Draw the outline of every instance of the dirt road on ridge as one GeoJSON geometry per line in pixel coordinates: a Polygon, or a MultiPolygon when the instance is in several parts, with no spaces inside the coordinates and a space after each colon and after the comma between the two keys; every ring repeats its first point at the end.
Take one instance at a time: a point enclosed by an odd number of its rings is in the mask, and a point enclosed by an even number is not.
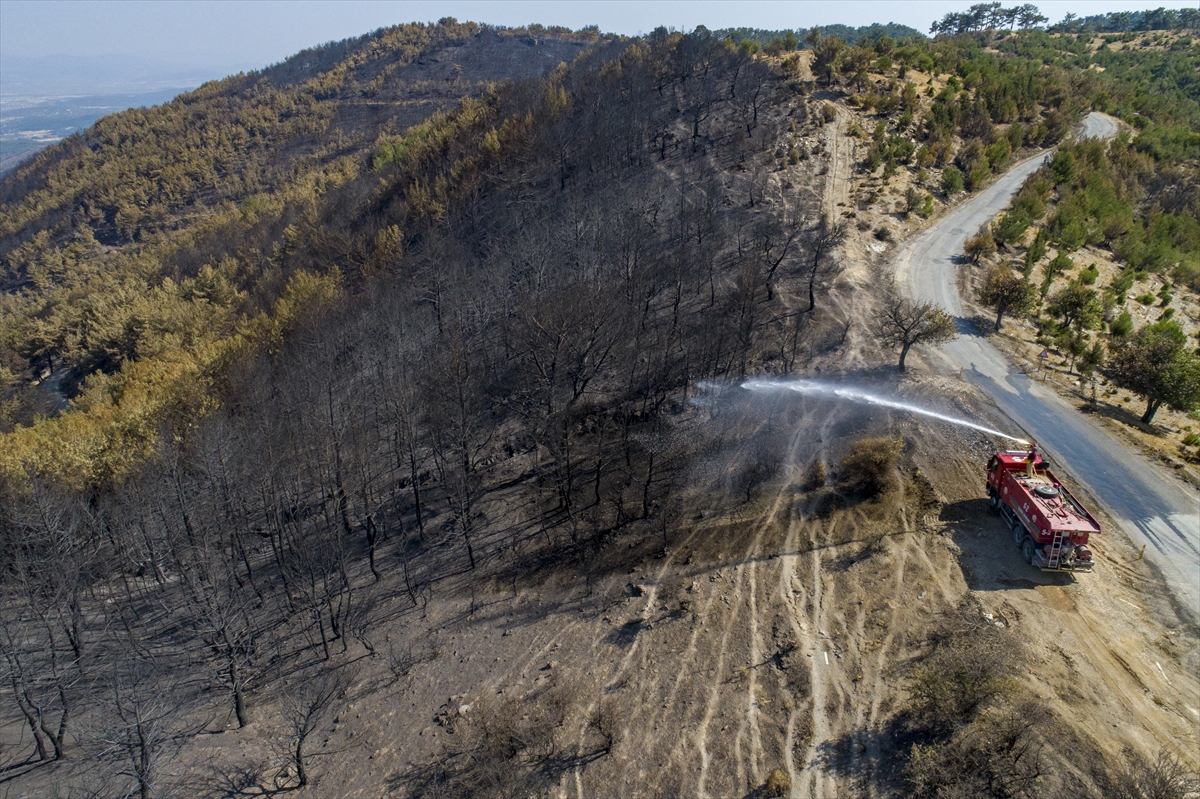
{"type": "MultiPolygon", "coordinates": [[[[1146,557],[1161,571],[1189,622],[1200,623],[1200,496],[1157,465],[1137,454],[1085,418],[1070,402],[1022,373],[966,319],[958,290],[956,259],[962,252],[965,239],[1002,211],[1027,177],[1039,167],[1048,155],[1040,154],[1020,163],[977,196],[959,206],[900,249],[892,261],[898,282],[915,299],[936,302],[958,318],[960,338],[942,348],[939,355],[994,400],[998,407],[1032,437],[1102,504],[1138,548],[1146,544],[1146,557]]],[[[1116,120],[1094,112],[1086,118],[1082,136],[1110,138],[1118,132],[1116,120]]]]}

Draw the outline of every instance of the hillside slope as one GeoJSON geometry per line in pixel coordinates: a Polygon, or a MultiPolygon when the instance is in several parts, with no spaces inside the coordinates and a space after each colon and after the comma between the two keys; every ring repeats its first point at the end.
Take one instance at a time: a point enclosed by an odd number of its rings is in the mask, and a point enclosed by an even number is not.
{"type": "Polygon", "coordinates": [[[905,44],[885,71],[812,76],[807,53],[768,59],[708,35],[657,31],[643,40],[608,40],[539,79],[506,83],[348,158],[297,188],[255,197],[129,256],[94,261],[97,281],[121,275],[120,291],[57,295],[59,306],[21,317],[24,336],[60,308],[115,336],[71,343],[72,363],[92,366],[69,412],[15,428],[5,441],[0,523],[4,556],[0,776],[18,792],[172,795],[438,796],[913,795],[915,776],[978,780],[1014,772],[1043,795],[1101,795],[1106,775],[1193,734],[1194,631],[1158,627],[1141,615],[1151,584],[1119,540],[1096,545],[1102,563],[1090,584],[1032,576],[981,503],[980,466],[997,441],[868,408],[742,391],[745,376],[802,373],[867,384],[987,422],[961,381],[896,373],[874,330],[888,241],[922,224],[900,206],[903,185],[930,194],[957,154],[975,188],[1002,169],[1011,126],[1041,142],[1076,112],[1050,70],[1002,105],[1022,65],[975,53],[987,68],[972,90],[945,67],[976,74],[973,44],[905,44]],[[992,666],[975,704],[947,719],[917,694],[923,662],[992,666]],[[865,487],[844,455],[865,436],[889,437],[876,488],[865,487]]]}
{"type": "MultiPolygon", "coordinates": [[[[143,366],[154,373],[203,370],[219,348],[257,315],[269,311],[296,270],[338,267],[352,274],[378,266],[372,231],[363,242],[305,229],[305,222],[328,228],[331,203],[346,182],[365,192],[381,137],[394,137],[471,97],[483,97],[497,81],[535,77],[574,58],[595,44],[595,34],[534,37],[445,20],[437,25],[404,25],[309,50],[265,70],[210,83],[165,105],[114,114],[0,180],[0,429],[25,424],[76,397],[87,379],[99,398],[130,377],[121,371],[163,358],[175,366],[143,366]],[[54,393],[37,388],[53,372],[54,393]]],[[[344,198],[359,215],[362,197],[344,198]]],[[[332,226],[339,230],[350,221],[344,217],[332,226]]]]}
{"type": "Polygon", "coordinates": [[[256,193],[282,191],[306,174],[372,145],[383,130],[399,133],[470,96],[479,96],[492,82],[535,76],[575,57],[591,43],[581,37],[532,39],[448,20],[436,26],[404,25],[305,51],[264,70],[215,81],[163,105],[114,114],[48,151],[0,182],[0,257],[4,257],[7,290],[30,278],[28,268],[37,257],[86,230],[101,244],[117,248],[182,226],[227,202],[237,203],[256,193]],[[50,239],[32,251],[13,253],[44,230],[50,239]]]}

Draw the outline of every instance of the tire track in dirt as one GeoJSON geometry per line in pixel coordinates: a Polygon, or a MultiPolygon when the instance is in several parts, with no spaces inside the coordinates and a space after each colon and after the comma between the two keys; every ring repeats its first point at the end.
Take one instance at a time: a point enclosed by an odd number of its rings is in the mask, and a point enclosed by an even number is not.
{"type": "MultiPolygon", "coordinates": [[[[1157,741],[1179,741],[1179,725],[1164,717],[1167,712],[1165,701],[1161,707],[1152,698],[1158,696],[1151,690],[1150,682],[1159,682],[1150,669],[1146,675],[1139,675],[1129,662],[1130,652],[1121,653],[1103,630],[1104,624],[1098,619],[1093,619],[1090,608],[1077,602],[1055,585],[1052,592],[1065,600],[1062,611],[1056,614],[1058,621],[1074,635],[1080,652],[1096,670],[1108,691],[1110,700],[1117,703],[1157,741]]],[[[1194,727],[1192,739],[1183,756],[1195,765],[1198,760],[1194,754],[1188,755],[1188,751],[1195,753],[1196,735],[1194,727]]],[[[1177,712],[1181,719],[1188,721],[1183,714],[1177,712]]]]}
{"type": "MultiPolygon", "coordinates": [[[[676,714],[678,723],[668,729],[684,730],[693,725],[689,722],[696,714],[679,705],[679,696],[685,684],[698,673],[709,673],[712,688],[703,691],[706,695],[693,733],[677,735],[660,768],[663,772],[676,767],[684,768],[699,751],[701,762],[700,773],[697,778],[701,792],[708,773],[706,765],[711,760],[706,747],[707,727],[720,709],[727,655],[730,649],[730,641],[744,608],[742,603],[730,600],[740,594],[749,563],[735,567],[727,578],[717,569],[706,600],[704,610],[681,657],[670,667],[661,658],[652,663],[648,681],[632,688],[643,699],[643,708],[659,700],[651,698],[658,685],[662,683],[661,674],[674,672],[675,676],[670,692],[644,723],[640,751],[647,754],[664,742],[665,735],[657,733],[658,727],[665,726],[669,715],[676,714]],[[720,644],[709,649],[707,663],[700,645],[701,638],[714,635],[714,630],[720,630],[720,644]]],[[[762,537],[757,534],[743,553],[743,560],[748,561],[755,557],[762,537]]],[[[630,728],[637,719],[636,713],[630,719],[630,728]]]]}
{"type": "MultiPolygon", "coordinates": [[[[696,527],[677,547],[666,556],[647,595],[646,602],[637,617],[643,625],[651,616],[657,604],[659,590],[679,551],[685,550],[702,528],[696,527]]],[[[619,683],[639,649],[641,638],[640,634],[632,642],[627,653],[613,673],[601,686],[601,692],[610,691],[619,683]]],[[[567,778],[571,776],[578,798],[582,799],[585,795],[582,782],[582,767],[576,767],[562,777],[559,794],[562,799],[567,797],[567,778]]],[[[585,743],[589,720],[597,709],[597,703],[594,699],[587,707],[577,735],[577,750],[581,751],[585,743]]],[[[604,637],[597,635],[594,640],[598,642],[604,637]]],[[[628,735],[628,727],[623,731],[628,735]]]]}
{"type": "MultiPolygon", "coordinates": [[[[669,718],[675,714],[679,722],[676,726],[681,731],[687,727],[690,714],[680,706],[684,686],[698,673],[711,673],[714,680],[719,680],[722,666],[719,662],[716,668],[707,667],[699,644],[701,636],[711,632],[712,625],[706,622],[716,616],[721,623],[717,625],[727,632],[732,629],[740,608],[730,603],[727,611],[713,610],[719,604],[717,600],[726,598],[718,586],[709,591],[701,617],[706,623],[697,623],[687,646],[673,664],[664,663],[661,658],[654,662],[647,682],[641,684],[634,690],[644,698],[643,707],[655,706],[647,719],[638,725],[643,731],[639,752],[652,752],[664,742],[664,736],[657,731],[662,727],[667,727],[669,718]],[[652,702],[648,699],[657,692],[658,686],[664,682],[662,674],[675,674],[670,690],[660,703],[656,697],[652,702]]],[[[692,735],[680,735],[675,738],[672,747],[665,755],[663,767],[670,768],[686,765],[693,740],[692,735]]],[[[636,711],[630,718],[629,727],[633,727],[639,715],[636,711]]],[[[692,704],[682,700],[684,706],[692,704]]]]}
{"type": "MultiPolygon", "coordinates": [[[[702,634],[706,631],[704,624],[696,624],[687,646],[678,661],[678,666],[675,670],[675,680],[659,712],[652,715],[647,724],[641,745],[641,751],[648,751],[658,740],[653,731],[662,720],[669,708],[674,707],[684,682],[691,673],[691,667],[696,664],[699,653],[698,645],[702,634]]],[[[719,595],[718,591],[711,589],[700,614],[700,619],[707,619],[711,613],[719,595]]],[[[681,741],[675,745],[677,750],[684,748],[684,743],[681,741]]],[[[670,756],[673,760],[678,752],[672,751],[670,756]]]]}
{"type": "MultiPolygon", "coordinates": [[[[835,119],[825,126],[828,160],[821,206],[822,213],[829,221],[844,224],[846,238],[832,255],[840,260],[841,272],[833,284],[846,283],[842,290],[826,291],[821,301],[835,310],[834,317],[846,321],[859,330],[869,328],[874,312],[876,292],[870,288],[879,281],[871,266],[872,254],[880,244],[858,229],[854,216],[857,206],[854,193],[854,175],[856,167],[857,140],[847,134],[854,117],[839,103],[835,103],[835,119]]],[[[863,350],[874,346],[874,336],[853,334],[849,333],[839,352],[839,370],[869,366],[875,360],[863,350]]]]}
{"type": "MultiPolygon", "coordinates": [[[[731,607],[740,609],[744,602],[748,607],[750,622],[750,661],[746,674],[748,684],[744,715],[735,738],[734,752],[738,785],[759,784],[762,779],[762,761],[764,752],[758,719],[759,713],[757,670],[762,650],[762,643],[758,620],[758,561],[762,541],[784,505],[789,506],[794,489],[792,479],[785,479],[770,508],[764,514],[754,537],[743,558],[743,563],[735,567],[736,580],[732,594],[731,607]],[[748,730],[750,738],[748,757],[741,752],[741,741],[748,730]],[[749,583],[749,596],[744,596],[742,588],[743,582],[749,583]],[[748,758],[750,762],[749,770],[746,765],[748,758]]],[[[707,746],[708,730],[720,704],[722,682],[718,679],[710,690],[703,717],[695,735],[696,747],[701,759],[701,769],[697,784],[697,796],[709,797],[706,785],[711,758],[707,746]]],[[[729,638],[738,614],[732,610],[727,617],[718,656],[717,676],[723,675],[729,638]]],[[[794,470],[796,453],[805,430],[799,428],[791,440],[786,466],[794,470]]]]}
{"type": "MultiPolygon", "coordinates": [[[[803,613],[795,597],[804,593],[795,571],[799,561],[798,555],[786,554],[781,558],[781,565],[779,577],[779,592],[784,606],[787,610],[786,617],[794,636],[794,646],[799,650],[807,633],[798,621],[803,613]]],[[[796,767],[794,753],[796,745],[796,729],[805,706],[796,702],[789,710],[783,747],[784,767],[793,786],[799,786],[799,777],[796,767]]],[[[802,523],[794,517],[789,524],[783,550],[789,554],[795,551],[799,537],[798,533],[802,523]]],[[[809,668],[808,682],[811,687],[811,668],[809,668]]],[[[799,795],[793,792],[793,796],[799,795]]]]}
{"type": "MultiPolygon", "coordinates": [[[[660,652],[654,652],[652,662],[642,662],[648,676],[632,689],[643,699],[634,713],[625,719],[622,740],[629,740],[633,729],[642,717],[641,711],[649,710],[643,722],[642,752],[651,752],[662,739],[654,733],[669,714],[679,710],[674,706],[689,675],[688,666],[695,664],[693,671],[700,671],[701,636],[711,632],[711,611],[721,598],[731,599],[717,626],[722,628],[722,640],[714,673],[714,684],[719,691],[729,639],[741,610],[740,589],[746,568],[756,555],[763,534],[769,525],[767,521],[757,522],[757,532],[743,556],[743,563],[735,569],[734,592],[723,597],[719,588],[711,588],[705,603],[705,611],[687,646],[669,670],[660,652]],[[676,675],[665,701],[655,706],[654,699],[670,672],[676,675]]],[[[651,620],[658,603],[660,590],[672,569],[678,567],[678,554],[689,550],[697,538],[708,531],[705,526],[695,526],[684,540],[674,545],[659,569],[638,618],[644,624],[651,620]]],[[[620,663],[601,684],[601,693],[610,692],[622,683],[642,649],[640,633],[634,640],[620,663]]],[[[679,735],[661,770],[681,762],[698,738],[694,735],[679,735]]],[[[581,768],[575,768],[560,781],[559,797],[568,797],[568,784],[573,782],[576,796],[585,797],[581,768]]],[[[593,700],[587,707],[576,737],[578,750],[582,751],[587,733],[588,720],[596,710],[597,702],[593,700]]],[[[730,455],[730,462],[737,462],[749,450],[747,442],[730,455]]],[[[782,490],[765,519],[772,518],[783,495],[782,490]]],[[[700,728],[712,719],[706,703],[700,728]]],[[[591,652],[596,663],[605,662],[593,648],[591,652]]],[[[602,627],[595,637],[597,641],[605,638],[602,627]]],[[[677,727],[682,730],[688,724],[686,716],[677,727]]],[[[702,778],[708,773],[702,763],[701,770],[702,778]]],[[[651,653],[643,652],[641,658],[651,657],[651,653]]],[[[793,447],[799,439],[798,432],[793,447]]]]}
{"type": "MultiPolygon", "coordinates": [[[[805,532],[810,546],[814,540],[805,517],[810,508],[796,508],[789,521],[784,544],[784,554],[781,558],[778,583],[780,596],[786,612],[786,618],[794,636],[794,645],[797,652],[808,647],[811,627],[800,622],[802,618],[812,619],[806,609],[813,600],[799,576],[800,554],[795,554],[805,532]]],[[[815,702],[806,703],[795,702],[789,711],[783,744],[784,767],[788,774],[792,788],[791,796],[800,798],[806,774],[798,770],[795,757],[797,726],[806,712],[811,723],[815,702]]],[[[807,427],[811,432],[815,426],[817,433],[816,439],[821,442],[829,440],[831,430],[838,416],[836,409],[828,409],[819,423],[807,427]]],[[[807,667],[807,680],[810,697],[814,683],[815,662],[807,667]]],[[[823,463],[827,460],[827,449],[822,445],[812,458],[823,463]]],[[[815,733],[809,728],[807,735],[809,744],[802,762],[807,763],[815,733]]],[[[796,468],[804,468],[799,463],[796,468]]]]}
{"type": "MultiPolygon", "coordinates": [[[[881,709],[883,698],[886,694],[885,679],[891,662],[896,630],[898,629],[900,609],[897,605],[889,602],[890,615],[886,626],[887,630],[877,648],[871,669],[863,668],[864,681],[862,685],[867,686],[866,678],[870,672],[870,706],[867,714],[866,723],[872,731],[877,731],[881,720],[881,709]]],[[[906,570],[911,543],[906,540],[895,552],[896,562],[892,579],[890,596],[900,597],[906,578],[906,570]]],[[[868,748],[868,754],[877,771],[883,756],[877,736],[872,736],[868,748]]]]}
{"type": "Polygon", "coordinates": [[[807,565],[810,583],[810,588],[804,605],[809,629],[816,633],[812,652],[813,660],[810,694],[810,709],[812,729],[812,736],[802,761],[804,765],[798,787],[798,795],[820,799],[826,795],[824,774],[818,773],[818,748],[832,737],[826,695],[831,686],[828,671],[829,666],[827,650],[822,649],[822,614],[825,597],[823,570],[821,564],[822,556],[817,534],[819,522],[804,525],[809,539],[810,550],[807,565]]]}
{"type": "Polygon", "coordinates": [[[760,651],[757,598],[757,563],[750,563],[746,568],[748,574],[747,617],[749,629],[749,667],[744,666],[747,684],[744,712],[734,739],[734,755],[737,784],[750,786],[752,780],[759,779],[758,759],[754,754],[762,752],[761,736],[757,715],[757,667],[760,651]],[[743,755],[743,746],[748,746],[749,752],[743,755]]]}
{"type": "MultiPolygon", "coordinates": [[[[796,776],[792,796],[819,799],[844,795],[847,789],[860,796],[876,796],[876,775],[887,770],[879,733],[886,711],[885,698],[896,693],[887,678],[898,655],[896,635],[908,606],[902,603],[917,587],[931,582],[939,587],[931,603],[944,594],[941,572],[926,549],[931,540],[900,519],[901,530],[867,545],[861,535],[881,524],[857,508],[827,521],[809,518],[797,523],[794,537],[808,536],[813,550],[803,559],[796,566],[807,569],[809,593],[802,605],[804,620],[811,633],[812,678],[809,708],[812,715],[812,738],[801,759],[792,765],[796,776]],[[872,604],[870,595],[860,595],[860,583],[869,580],[876,597],[889,597],[880,607],[872,604]],[[887,629],[877,636],[878,627],[887,629]]],[[[903,507],[904,497],[900,497],[894,507],[903,507]]]]}
{"type": "MultiPolygon", "coordinates": [[[[700,758],[701,767],[697,780],[697,795],[703,799],[709,796],[706,786],[711,759],[707,744],[708,730],[719,708],[722,688],[722,677],[724,673],[730,635],[738,615],[737,611],[741,605],[731,603],[733,610],[727,615],[719,646],[714,680],[705,704],[702,719],[693,736],[697,753],[700,758]]],[[[741,582],[744,575],[744,569],[739,567],[737,571],[737,580],[734,585],[735,594],[740,592],[741,582]]],[[[748,556],[758,544],[757,537],[748,552],[748,556]]]]}
{"type": "MultiPolygon", "coordinates": [[[[907,606],[902,601],[864,606],[856,580],[866,566],[876,596],[914,594],[914,580],[938,582],[947,566],[928,548],[931,538],[913,530],[921,521],[896,515],[907,499],[844,510],[820,519],[793,511],[800,446],[818,441],[818,457],[825,458],[824,442],[841,440],[832,430],[847,419],[845,410],[800,407],[806,423],[791,436],[787,469],[769,502],[741,521],[724,516],[718,528],[701,525],[675,546],[646,583],[647,597],[632,618],[647,624],[628,646],[612,644],[611,627],[599,625],[587,662],[615,664],[597,683],[602,691],[618,690],[639,700],[623,721],[622,749],[640,765],[624,789],[609,788],[613,795],[646,796],[658,789],[685,795],[724,797],[755,791],[772,767],[783,766],[793,778],[793,796],[824,798],[845,795],[851,773],[862,795],[873,795],[872,778],[885,769],[878,728],[896,688],[887,681],[907,606]],[[727,524],[730,531],[746,531],[733,558],[718,555],[707,580],[687,586],[682,554],[694,546],[711,547],[727,524]],[[695,610],[670,613],[675,589],[694,596],[695,610]],[[809,692],[791,693],[788,683],[807,668],[809,692]],[[795,637],[797,662],[788,658],[788,643],[777,640],[785,629],[795,637]],[[681,618],[692,618],[694,629],[675,628],[681,618]]],[[[560,796],[590,796],[597,786],[585,784],[582,766],[563,777],[560,796]]],[[[597,707],[597,696],[572,734],[581,754],[589,734],[586,719],[597,707]]],[[[942,591],[929,587],[930,602],[940,602],[942,591]]]]}
{"type": "Polygon", "coordinates": [[[850,114],[838,104],[835,108],[835,118],[831,124],[826,125],[826,146],[830,157],[827,173],[822,210],[829,220],[836,221],[840,216],[838,206],[845,207],[849,204],[854,158],[854,144],[848,141],[845,133],[850,114]]]}
{"type": "MultiPolygon", "coordinates": [[[[767,690],[757,674],[766,650],[762,581],[774,566],[764,565],[763,541],[783,511],[790,510],[794,479],[785,479],[770,506],[755,522],[756,532],[737,566],[716,569],[710,580],[709,594],[677,668],[672,686],[661,711],[652,715],[643,737],[641,751],[648,752],[665,737],[657,734],[658,722],[673,713],[678,721],[674,728],[688,732],[675,737],[662,768],[684,771],[699,758],[701,765],[696,777],[699,796],[714,791],[725,796],[730,788],[715,789],[710,786],[711,768],[717,754],[710,741],[715,718],[736,705],[740,724],[734,742],[733,763],[739,790],[751,787],[762,780],[768,757],[768,746],[786,748],[785,733],[767,734],[760,722],[767,690]],[[739,670],[748,682],[746,695],[741,700],[726,686],[738,678],[731,665],[738,657],[730,643],[739,629],[745,611],[751,631],[746,646],[749,662],[739,670]],[[691,702],[678,702],[683,684],[696,691],[690,680],[698,673],[710,674],[711,684],[701,687],[698,715],[691,702]],[[702,650],[701,640],[717,645],[702,650]],[[719,642],[707,636],[720,635],[719,642]]],[[[797,472],[796,453],[806,437],[798,430],[791,443],[786,468],[797,472]]]]}
{"type": "Polygon", "coordinates": [[[854,713],[850,733],[849,755],[853,765],[851,771],[852,779],[860,783],[859,794],[870,795],[873,786],[876,764],[869,751],[869,745],[871,729],[867,719],[867,706],[861,701],[863,672],[867,669],[866,657],[869,653],[864,651],[865,637],[865,612],[861,600],[854,607],[853,623],[843,625],[847,630],[845,658],[838,661],[850,664],[850,668],[842,667],[848,711],[854,713]]]}
{"type": "Polygon", "coordinates": [[[762,515],[753,540],[747,548],[742,563],[734,568],[736,578],[731,596],[730,611],[726,616],[717,658],[716,680],[709,691],[701,720],[694,735],[696,748],[701,760],[701,767],[697,782],[697,796],[709,796],[707,782],[711,760],[707,742],[708,733],[722,700],[722,687],[729,639],[742,607],[747,607],[749,622],[749,663],[745,668],[747,683],[744,710],[734,742],[734,753],[737,785],[742,789],[760,784],[764,777],[765,750],[760,719],[761,709],[758,671],[765,649],[759,615],[759,577],[762,543],[784,508],[791,509],[799,447],[811,432],[811,428],[797,428],[790,442],[784,468],[792,473],[783,480],[768,510],[762,515]],[[746,752],[742,751],[743,741],[747,741],[746,752]],[[748,591],[743,590],[743,585],[748,585],[748,591]]]}
{"type": "MultiPolygon", "coordinates": [[[[831,646],[824,632],[833,626],[836,595],[832,579],[826,586],[825,555],[834,553],[837,520],[830,521],[828,528],[818,520],[796,520],[789,526],[788,539],[795,544],[807,537],[810,548],[808,558],[789,558],[780,579],[781,588],[792,611],[793,620],[803,618],[805,623],[794,622],[792,626],[798,641],[809,639],[811,650],[809,713],[810,717],[810,740],[798,767],[793,754],[794,737],[801,710],[793,710],[788,719],[785,748],[787,768],[793,784],[792,797],[815,797],[838,796],[837,781],[829,776],[820,760],[821,752],[832,741],[841,713],[833,711],[848,705],[849,691],[837,651],[829,658],[831,646]],[[807,560],[809,587],[805,591],[799,573],[802,560],[807,560]],[[783,587],[790,582],[795,588],[790,592],[783,587]]],[[[845,222],[841,209],[851,208],[856,144],[845,135],[852,116],[840,104],[834,106],[835,118],[826,128],[826,142],[829,159],[822,211],[829,221],[845,222]]],[[[849,258],[844,277],[855,285],[863,285],[871,279],[866,258],[849,258]]],[[[861,306],[862,296],[853,297],[859,304],[850,307],[835,293],[829,296],[843,318],[861,320],[869,310],[861,306]]],[[[863,363],[861,349],[855,337],[851,337],[842,360],[843,368],[863,363]]],[[[847,242],[841,246],[863,251],[860,233],[855,226],[847,226],[847,242]]],[[[825,420],[821,439],[826,440],[829,427],[836,416],[835,411],[825,420]]],[[[857,724],[855,736],[861,735],[862,724],[857,724]]],[[[857,629],[861,633],[863,621],[860,614],[857,629]]],[[[856,753],[860,747],[857,739],[853,748],[856,753]]],[[[824,447],[818,457],[825,456],[824,447]]]]}
{"type": "Polygon", "coordinates": [[[836,745],[848,737],[850,745],[842,747],[851,760],[846,769],[851,774],[865,776],[872,772],[860,762],[867,749],[864,740],[868,722],[862,704],[853,701],[857,681],[848,673],[847,665],[857,663],[858,674],[867,669],[859,644],[865,637],[865,619],[860,607],[852,604],[854,617],[848,620],[839,608],[850,600],[850,594],[842,590],[836,573],[827,567],[827,561],[849,545],[837,543],[844,538],[854,539],[853,531],[859,528],[852,513],[843,519],[832,519],[827,524],[814,519],[807,525],[814,545],[808,565],[812,582],[812,592],[809,603],[808,624],[814,632],[811,704],[813,735],[804,758],[804,766],[796,795],[816,799],[841,796],[843,781],[835,774],[838,769],[836,745]],[[842,525],[851,527],[850,536],[839,529],[842,525]]]}
{"type": "MultiPolygon", "coordinates": [[[[891,692],[885,683],[897,655],[895,650],[896,632],[900,625],[901,604],[889,601],[890,614],[886,624],[887,632],[878,642],[869,626],[868,613],[863,604],[858,606],[858,623],[853,637],[848,641],[849,651],[848,656],[858,666],[851,680],[857,696],[870,700],[855,702],[851,754],[858,762],[855,771],[861,781],[860,794],[868,796],[876,796],[877,775],[884,771],[884,755],[880,742],[883,700],[891,692]]],[[[894,559],[894,563],[890,564],[889,595],[894,598],[902,597],[913,590],[909,586],[910,562],[924,566],[930,575],[936,572],[919,535],[911,530],[891,538],[886,557],[894,559]]],[[[942,580],[934,578],[933,582],[941,595],[945,593],[942,580]]]]}

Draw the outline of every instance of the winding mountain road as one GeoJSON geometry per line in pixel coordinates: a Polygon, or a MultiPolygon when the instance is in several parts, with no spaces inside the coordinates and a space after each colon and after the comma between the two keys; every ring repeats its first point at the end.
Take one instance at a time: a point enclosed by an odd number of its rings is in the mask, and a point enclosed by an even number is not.
{"type": "MultiPolygon", "coordinates": [[[[1038,441],[1103,506],[1137,547],[1146,546],[1146,557],[1159,568],[1190,622],[1200,622],[1200,496],[1159,466],[1126,447],[1092,423],[1066,399],[1022,373],[966,319],[957,284],[956,256],[961,255],[966,238],[1002,211],[1023,183],[1049,156],[1046,152],[1019,163],[990,187],[958,207],[900,249],[893,260],[897,283],[914,299],[935,302],[957,317],[960,337],[940,349],[940,356],[993,399],[1003,412],[1038,441]]],[[[1093,112],[1086,118],[1081,137],[1113,138],[1119,128],[1115,119],[1093,112]]]]}

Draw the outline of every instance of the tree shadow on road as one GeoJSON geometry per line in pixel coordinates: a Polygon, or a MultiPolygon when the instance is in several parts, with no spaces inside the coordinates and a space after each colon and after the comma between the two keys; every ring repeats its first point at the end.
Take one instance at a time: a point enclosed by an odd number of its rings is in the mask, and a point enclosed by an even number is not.
{"type": "Polygon", "coordinates": [[[969,317],[954,317],[955,329],[959,336],[977,338],[986,338],[994,331],[994,323],[983,316],[976,315],[969,317]]]}
{"type": "Polygon", "coordinates": [[[1099,399],[1093,404],[1092,400],[1081,392],[1075,391],[1076,398],[1082,400],[1083,404],[1079,408],[1081,413],[1102,416],[1155,437],[1165,437],[1166,432],[1152,424],[1146,424],[1142,422],[1140,413],[1132,411],[1127,408],[1099,399]]]}

